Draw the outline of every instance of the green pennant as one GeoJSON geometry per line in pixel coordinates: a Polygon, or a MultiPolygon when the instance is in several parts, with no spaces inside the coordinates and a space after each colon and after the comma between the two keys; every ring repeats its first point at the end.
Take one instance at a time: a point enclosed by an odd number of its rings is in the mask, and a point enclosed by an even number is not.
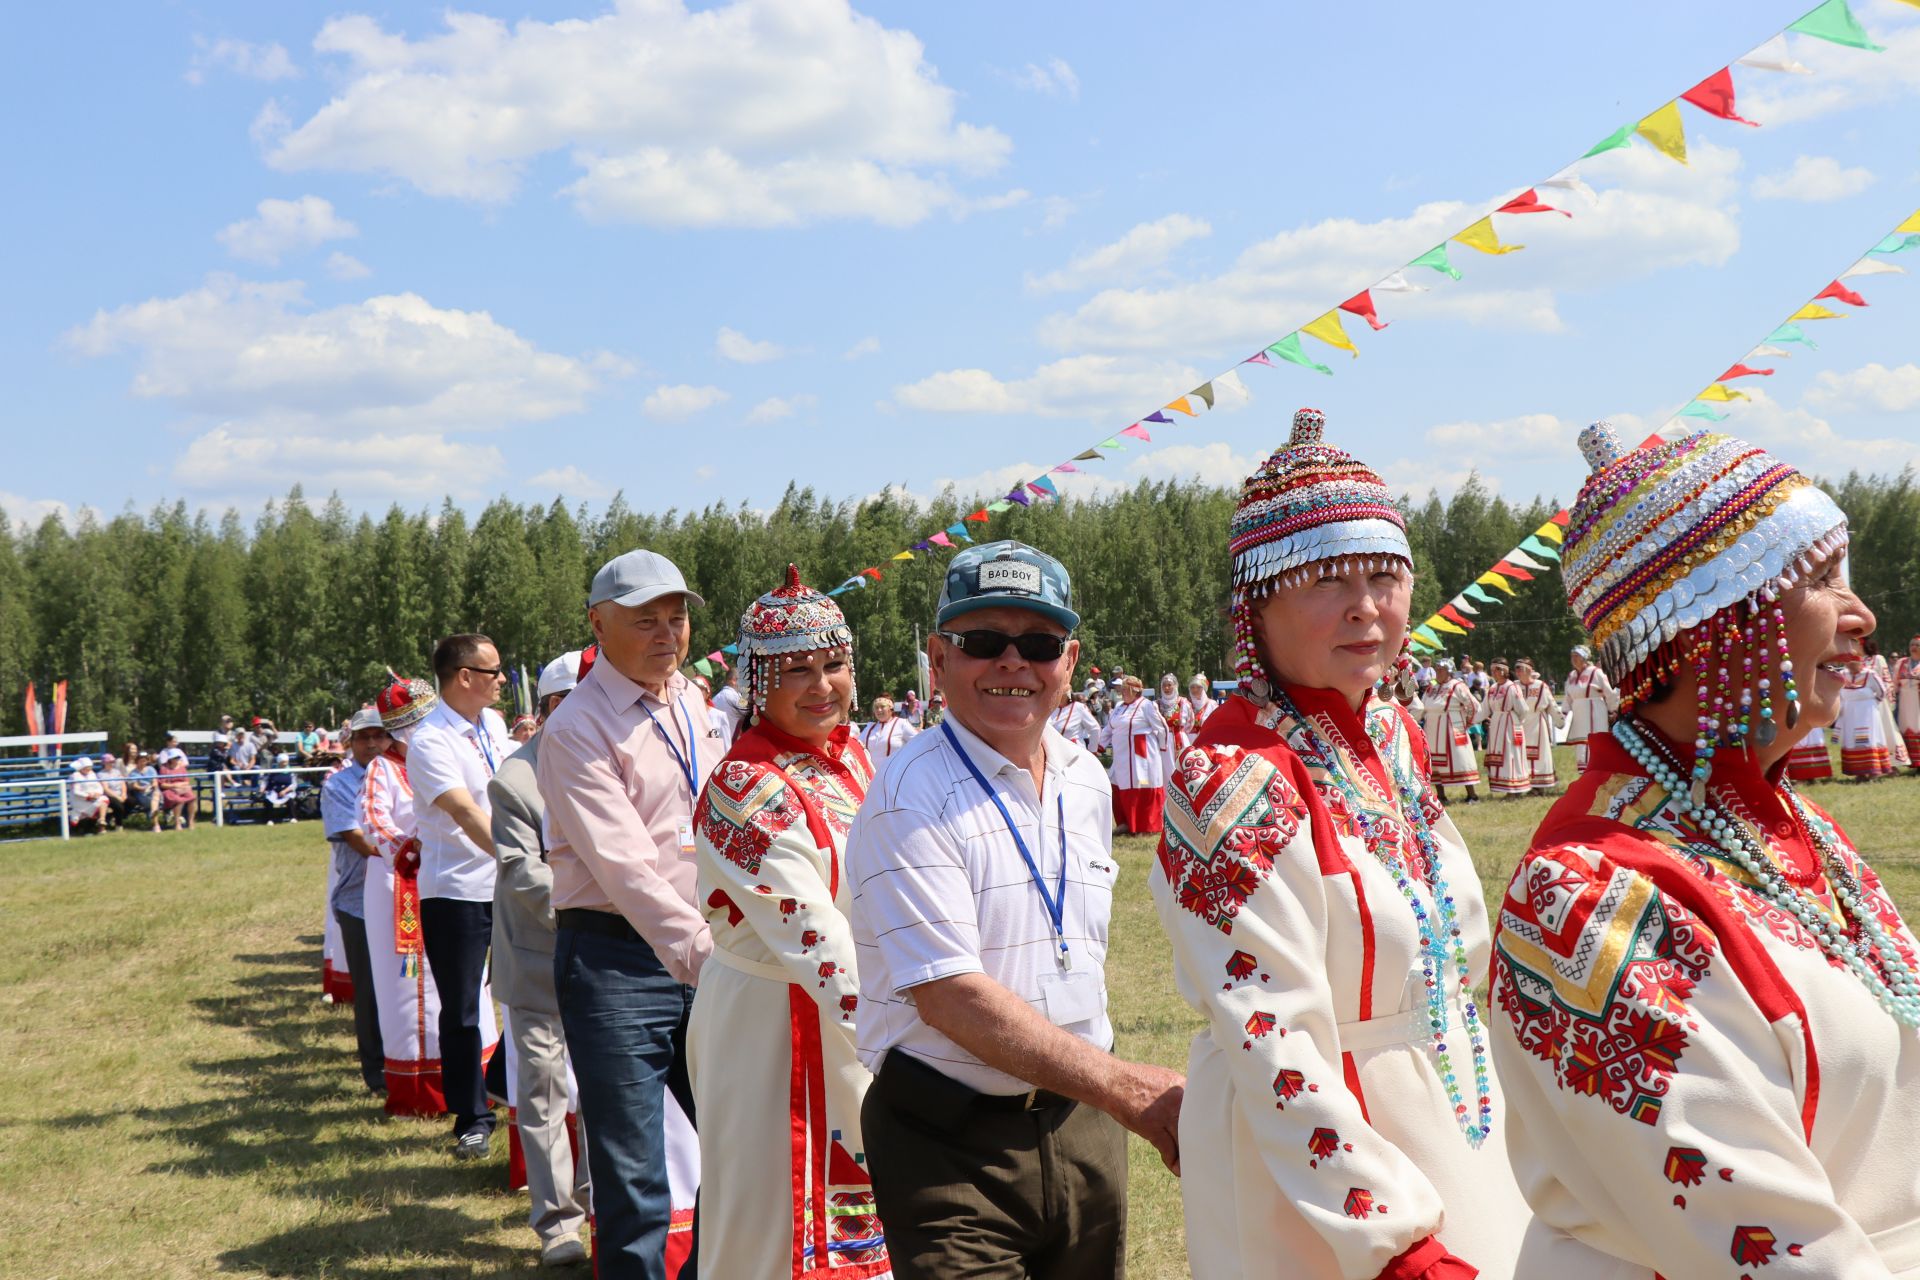
{"type": "Polygon", "coordinates": [[[1457,280],[1462,278],[1461,273],[1450,264],[1447,244],[1444,242],[1409,263],[1409,267],[1428,267],[1457,280]]]}
{"type": "Polygon", "coordinates": [[[1005,500],[996,500],[987,504],[986,510],[993,513],[1000,513],[1009,510],[1013,504],[1009,501],[1005,500]]]}
{"type": "Polygon", "coordinates": [[[1497,605],[1504,604],[1501,600],[1487,592],[1487,591],[1476,583],[1468,585],[1462,594],[1466,595],[1480,602],[1497,605]]]}
{"type": "Polygon", "coordinates": [[[1728,416],[1725,412],[1717,411],[1698,401],[1694,401],[1678,412],[1677,417],[1698,418],[1717,422],[1724,420],[1728,416]]]}
{"type": "Polygon", "coordinates": [[[1632,137],[1637,127],[1637,123],[1625,125],[1589,150],[1582,158],[1587,158],[1629,145],[1632,137]]]}
{"type": "Polygon", "coordinates": [[[1210,410],[1215,407],[1215,393],[1213,383],[1209,381],[1197,387],[1189,394],[1204,401],[1210,410]]]}
{"type": "Polygon", "coordinates": [[[1559,549],[1551,546],[1537,536],[1529,535],[1520,545],[1522,549],[1531,554],[1542,556],[1558,562],[1561,558],[1561,553],[1559,549]]]}
{"type": "Polygon", "coordinates": [[[1788,26],[1785,30],[1807,35],[1841,45],[1872,51],[1884,51],[1884,47],[1874,42],[1852,12],[1845,0],[1827,0],[1823,4],[1788,26]]]}
{"type": "Polygon", "coordinates": [[[1331,369],[1326,365],[1316,362],[1303,351],[1299,333],[1295,332],[1266,348],[1267,353],[1292,363],[1315,370],[1323,374],[1331,375],[1331,369]]]}
{"type": "Polygon", "coordinates": [[[1124,451],[1126,446],[1120,442],[1117,438],[1111,437],[1101,442],[1096,448],[1105,448],[1124,451]]]}

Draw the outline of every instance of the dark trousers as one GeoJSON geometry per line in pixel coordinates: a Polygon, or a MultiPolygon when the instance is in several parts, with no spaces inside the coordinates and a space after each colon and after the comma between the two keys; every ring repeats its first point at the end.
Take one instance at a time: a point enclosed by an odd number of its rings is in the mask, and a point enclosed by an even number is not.
{"type": "Polygon", "coordinates": [[[354,1023],[360,1069],[367,1088],[376,1092],[385,1092],[384,1047],[378,1016],[376,992],[364,919],[336,910],[334,914],[341,933],[348,969],[353,985],[354,1023]]]}
{"type": "Polygon", "coordinates": [[[421,920],[425,955],[442,1003],[438,1025],[444,1094],[456,1137],[475,1130],[491,1132],[496,1122],[487,1098],[483,1075],[480,1002],[491,935],[492,903],[438,898],[421,899],[421,920]]]}
{"type": "Polygon", "coordinates": [[[903,1052],[888,1053],[862,1107],[862,1125],[876,1202],[896,1280],[1110,1280],[1124,1275],[1127,1160],[1125,1132],[1115,1120],[1094,1108],[1055,1098],[1025,1110],[1020,1101],[980,1095],[903,1052]]]}
{"type": "MultiPolygon", "coordinates": [[[[594,931],[568,924],[572,912],[562,912],[557,930],[554,963],[555,985],[565,1037],[577,1081],[581,1114],[586,1131],[599,1280],[664,1280],[670,1201],[665,1145],[665,1092],[670,1090],[690,1120],[697,1122],[684,1051],[694,990],[669,976],[650,945],[634,934],[616,936],[623,920],[610,916],[594,931]]],[[[694,1260],[682,1269],[681,1280],[696,1280],[694,1260]]]]}

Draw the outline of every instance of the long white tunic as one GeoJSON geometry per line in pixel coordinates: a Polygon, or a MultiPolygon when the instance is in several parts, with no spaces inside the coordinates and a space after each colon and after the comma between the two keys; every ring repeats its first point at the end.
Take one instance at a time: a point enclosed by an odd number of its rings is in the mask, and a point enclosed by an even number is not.
{"type": "Polygon", "coordinates": [[[1896,725],[1906,742],[1911,756],[1920,762],[1920,660],[1909,657],[1900,659],[1893,669],[1893,690],[1896,725]]]}
{"type": "Polygon", "coordinates": [[[1100,745],[1113,751],[1108,774],[1115,790],[1151,789],[1165,786],[1165,746],[1169,739],[1169,729],[1154,700],[1141,696],[1131,702],[1115,705],[1100,736],[1100,745]]]}
{"type": "MultiPolygon", "coordinates": [[[[1363,720],[1338,699],[1313,703],[1294,692],[1336,753],[1330,762],[1314,754],[1303,726],[1235,697],[1222,702],[1169,788],[1163,842],[1149,882],[1160,919],[1172,942],[1178,989],[1208,1023],[1193,1042],[1179,1127],[1188,1249],[1195,1280],[1285,1276],[1293,1280],[1352,1280],[1424,1275],[1450,1253],[1488,1277],[1511,1277],[1527,1211],[1507,1161],[1500,1085],[1490,1080],[1494,1132],[1477,1150],[1458,1126],[1427,1030],[1420,935],[1413,911],[1368,840],[1424,869],[1391,779],[1408,778],[1435,836],[1475,986],[1485,975],[1491,931],[1470,855],[1425,780],[1408,715],[1393,704],[1371,701],[1363,720]],[[1337,770],[1357,789],[1358,811],[1333,776],[1337,770]]],[[[1451,966],[1445,972],[1453,1069],[1472,1095],[1473,1059],[1463,1027],[1465,992],[1451,966]]],[[[1425,875],[1415,870],[1422,907],[1435,914],[1425,875]]]]}
{"type": "Polygon", "coordinates": [[[1618,706],[1618,694],[1608,678],[1598,667],[1590,663],[1584,670],[1569,673],[1565,686],[1566,709],[1568,714],[1567,742],[1572,745],[1584,744],[1590,736],[1606,731],[1618,706]]]}
{"type": "Polygon", "coordinates": [[[1165,779],[1171,780],[1177,771],[1179,757],[1194,743],[1195,731],[1191,704],[1182,695],[1171,698],[1160,698],[1157,703],[1169,731],[1162,747],[1162,774],[1165,779]]]}
{"type": "Polygon", "coordinates": [[[1100,738],[1100,725],[1086,704],[1071,700],[1051,713],[1050,722],[1063,737],[1091,751],[1100,738]]]}
{"type": "MultiPolygon", "coordinates": [[[[418,885],[410,879],[396,919],[396,890],[403,882],[396,876],[396,861],[405,850],[417,847],[412,789],[403,763],[392,755],[381,755],[369,763],[362,793],[363,829],[381,856],[369,860],[364,888],[367,938],[386,1062],[387,1099],[384,1107],[389,1114],[437,1115],[445,1112],[438,1040],[439,996],[422,951],[399,952],[395,944],[401,933],[418,930],[418,885]]],[[[491,1020],[491,1000],[482,1002],[482,1020],[491,1020]]],[[[493,1039],[483,1031],[483,1044],[493,1039]]]]}
{"type": "Polygon", "coordinates": [[[1850,677],[1842,691],[1840,713],[1834,729],[1841,751],[1843,772],[1855,775],[1884,773],[1893,767],[1890,721],[1885,712],[1889,692],[1877,673],[1864,668],[1857,676],[1850,677]]]}
{"type": "Polygon", "coordinates": [[[695,813],[698,899],[713,933],[713,952],[696,992],[687,1050],[702,1149],[699,1274],[736,1280],[858,1280],[890,1274],[866,1165],[859,1110],[871,1077],[856,1053],[855,1023],[859,986],[850,920],[851,886],[841,864],[845,838],[874,772],[865,752],[849,733],[837,733],[823,754],[765,724],[749,729],[711,776],[695,813]]]}
{"type": "Polygon", "coordinates": [[[1495,794],[1525,794],[1533,787],[1533,768],[1524,727],[1524,710],[1520,685],[1509,680],[1495,685],[1489,692],[1482,706],[1482,714],[1488,724],[1484,756],[1490,788],[1495,794]]]}
{"type": "Polygon", "coordinates": [[[1463,681],[1455,676],[1426,696],[1420,716],[1421,727],[1427,743],[1427,763],[1433,782],[1438,786],[1456,785],[1477,786],[1481,780],[1468,729],[1480,716],[1480,704],[1463,681]]]}
{"type": "Polygon", "coordinates": [[[1556,785],[1557,777],[1553,750],[1554,740],[1554,723],[1557,706],[1551,687],[1543,680],[1537,678],[1526,684],[1513,683],[1518,692],[1518,709],[1522,734],[1526,740],[1532,788],[1544,788],[1556,785]]]}
{"type": "MultiPolygon", "coordinates": [[[[1536,1217],[1515,1275],[1553,1280],[1882,1280],[1920,1277],[1920,1034],[1897,1024],[1850,971],[1831,962],[1796,918],[1754,889],[1747,873],[1712,845],[1611,737],[1597,738],[1590,768],[1548,816],[1502,902],[1494,963],[1495,1050],[1513,1117],[1507,1141],[1536,1217]]],[[[1716,758],[1709,798],[1765,843],[1771,860],[1810,874],[1818,911],[1836,907],[1812,844],[1784,794],[1733,751],[1716,758]]],[[[1836,828],[1833,838],[1863,897],[1910,960],[1916,945],[1878,879],[1836,828]]]]}

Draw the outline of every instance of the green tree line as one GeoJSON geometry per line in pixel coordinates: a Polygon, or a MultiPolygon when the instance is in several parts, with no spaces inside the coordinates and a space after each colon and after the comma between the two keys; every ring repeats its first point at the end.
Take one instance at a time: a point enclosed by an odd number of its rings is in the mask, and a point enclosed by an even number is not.
{"type": "MultiPolygon", "coordinates": [[[[315,507],[296,488],[248,525],[232,510],[217,520],[178,503],[104,520],[89,512],[23,529],[0,517],[0,730],[22,732],[24,684],[35,680],[44,704],[56,679],[71,681],[68,727],[153,738],[168,728],[212,725],[221,713],[270,715],[283,727],[307,718],[335,722],[382,687],[387,669],[424,676],[434,639],[464,629],[492,635],[508,662],[530,669],[588,639],[583,599],[594,568],[616,553],[645,546],[673,558],[709,605],[695,614],[693,657],[729,644],[746,603],[780,581],[789,560],[823,590],[871,564],[885,579],[840,597],[856,633],[863,695],[906,688],[913,678],[915,636],[930,625],[947,557],[888,558],[929,531],[959,521],[979,504],[949,492],[926,504],[891,493],[854,504],[793,486],[770,511],[716,505],[694,512],[638,513],[618,496],[596,514],[582,504],[521,505],[500,498],[470,520],[459,506],[355,516],[335,497],[315,507]]],[[[1227,530],[1235,492],[1171,479],[1089,499],[1040,503],[995,517],[988,537],[1015,537],[1056,553],[1073,573],[1086,663],[1144,673],[1229,675],[1227,530]]],[[[1896,653],[1920,627],[1920,490],[1910,472],[1894,477],[1852,475],[1828,487],[1852,520],[1854,584],[1880,617],[1882,641],[1896,653]]],[[[1413,617],[1422,619],[1546,520],[1557,502],[1508,503],[1474,478],[1452,495],[1404,504],[1418,573],[1413,617]]],[[[1501,607],[1482,606],[1474,632],[1451,647],[1479,659],[1530,654],[1557,673],[1581,631],[1564,606],[1558,572],[1544,573],[1501,607]]]]}

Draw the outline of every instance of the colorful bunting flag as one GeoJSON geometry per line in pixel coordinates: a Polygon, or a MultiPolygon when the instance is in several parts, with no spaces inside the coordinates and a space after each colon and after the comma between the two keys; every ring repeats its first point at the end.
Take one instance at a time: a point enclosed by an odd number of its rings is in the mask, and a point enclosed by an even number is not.
{"type": "Polygon", "coordinates": [[[1753,68],[1796,74],[1812,74],[1811,69],[1791,57],[1788,51],[1784,34],[1777,34],[1748,54],[1737,60],[1737,64],[1753,68]]]}
{"type": "Polygon", "coordinates": [[[1461,594],[1485,604],[1496,605],[1504,604],[1498,598],[1490,595],[1478,583],[1467,586],[1461,594]]]}
{"type": "Polygon", "coordinates": [[[1557,544],[1563,541],[1565,529],[1570,520],[1569,510],[1563,509],[1535,531],[1535,535],[1552,541],[1557,544]]]}
{"type": "Polygon", "coordinates": [[[1696,400],[1678,411],[1677,417],[1704,419],[1717,422],[1723,421],[1728,417],[1726,413],[1714,410],[1696,400]]]}
{"type": "Polygon", "coordinates": [[[1441,617],[1467,630],[1473,630],[1475,625],[1458,612],[1459,611],[1450,603],[1441,607],[1436,616],[1441,617]]]}
{"type": "Polygon", "coordinates": [[[1098,447],[1103,448],[1124,451],[1126,446],[1120,442],[1117,437],[1110,437],[1100,443],[1098,447]]]}
{"type": "Polygon", "coordinates": [[[988,520],[993,509],[991,503],[989,505],[965,517],[965,522],[984,522],[988,520]]]}
{"type": "Polygon", "coordinates": [[[1582,160],[1629,145],[1636,126],[1629,124],[1621,128],[1597,144],[1582,156],[1582,160]]]}
{"type": "Polygon", "coordinates": [[[1425,625],[1429,629],[1463,636],[1467,634],[1466,629],[1437,614],[1428,619],[1425,625]]]}
{"type": "Polygon", "coordinates": [[[1023,507],[1031,506],[1031,500],[1022,489],[1016,488],[1005,495],[1005,500],[1010,503],[1016,503],[1023,507]]]}
{"type": "Polygon", "coordinates": [[[700,674],[710,679],[714,676],[714,668],[711,662],[704,658],[693,660],[692,667],[700,674]]]}
{"type": "Polygon", "coordinates": [[[1682,99],[1716,117],[1757,127],[1758,123],[1738,115],[1735,110],[1735,92],[1730,70],[1723,68],[1683,94],[1682,99]]]}
{"type": "Polygon", "coordinates": [[[1920,233],[1920,210],[1917,210],[1894,229],[1896,234],[1915,233],[1920,233]]]}
{"type": "Polygon", "coordinates": [[[1190,417],[1196,416],[1196,412],[1192,407],[1188,397],[1183,396],[1168,404],[1164,408],[1185,414],[1190,417]]]}
{"type": "Polygon", "coordinates": [[[1561,552],[1557,546],[1548,545],[1538,534],[1527,536],[1520,545],[1522,550],[1558,562],[1561,558],[1561,552]]]}
{"type": "Polygon", "coordinates": [[[1413,283],[1408,280],[1404,270],[1397,270],[1371,286],[1370,292],[1424,292],[1429,291],[1426,286],[1413,283]]]}
{"type": "Polygon", "coordinates": [[[1837,279],[1814,297],[1817,299],[1831,298],[1856,307],[1865,307],[1869,305],[1862,295],[1853,290],[1849,289],[1837,279]]]}
{"type": "Polygon", "coordinates": [[[1462,279],[1461,273],[1449,263],[1447,243],[1443,243],[1421,255],[1407,265],[1414,267],[1427,267],[1446,275],[1455,280],[1462,279]]]}
{"type": "Polygon", "coordinates": [[[1119,432],[1119,436],[1137,439],[1144,442],[1151,442],[1151,436],[1143,425],[1138,422],[1119,432]]]}
{"type": "Polygon", "coordinates": [[[1453,241],[1487,254],[1498,255],[1514,252],[1523,249],[1523,245],[1507,245],[1500,242],[1489,215],[1480,219],[1453,237],[1453,241]]]}
{"type": "Polygon", "coordinates": [[[1839,318],[1842,314],[1815,303],[1810,302],[1801,308],[1788,319],[1793,322],[1839,318]]]}
{"type": "Polygon", "coordinates": [[[1438,650],[1444,646],[1435,633],[1430,628],[1423,624],[1422,626],[1415,628],[1412,634],[1416,639],[1422,641],[1429,647],[1438,650]]]}
{"type": "Polygon", "coordinates": [[[1734,400],[1747,400],[1751,397],[1743,391],[1726,387],[1723,383],[1716,381],[1697,394],[1695,399],[1701,401],[1728,402],[1734,400]]]}
{"type": "Polygon", "coordinates": [[[1339,305],[1339,309],[1363,318],[1375,332],[1387,328],[1387,323],[1379,319],[1370,291],[1363,291],[1339,305]]]}
{"type": "Polygon", "coordinates": [[[1056,483],[1049,476],[1043,476],[1027,484],[1029,489],[1050,497],[1058,497],[1058,491],[1056,483]]]}
{"type": "MultiPolygon", "coordinates": [[[[723,646],[722,652],[731,656],[737,656],[740,651],[738,643],[723,646]]],[[[853,579],[848,580],[853,582],[853,579]]]]}
{"type": "Polygon", "coordinates": [[[1173,425],[1173,420],[1166,417],[1164,412],[1157,411],[1147,416],[1141,421],[1148,422],[1152,422],[1167,425],[1173,425]]]}
{"type": "Polygon", "coordinates": [[[1074,461],[1093,460],[1101,460],[1104,456],[1098,452],[1097,449],[1089,448],[1074,456],[1074,461]]]}
{"type": "Polygon", "coordinates": [[[1776,371],[1771,368],[1755,368],[1742,363],[1736,363],[1720,376],[1716,381],[1723,382],[1747,376],[1772,376],[1776,371]]]}
{"type": "Polygon", "coordinates": [[[1529,569],[1544,572],[1549,571],[1549,566],[1533,560],[1520,549],[1509,553],[1504,562],[1510,564],[1516,564],[1529,569]]]}
{"type": "Polygon", "coordinates": [[[1520,581],[1532,581],[1534,576],[1525,569],[1513,564],[1510,556],[1499,560],[1493,567],[1492,572],[1497,576],[1516,579],[1520,581]]]}
{"type": "Polygon", "coordinates": [[[957,538],[964,542],[971,543],[972,539],[965,528],[964,522],[957,522],[956,524],[949,526],[945,532],[951,537],[957,538]]]}
{"type": "Polygon", "coordinates": [[[1884,47],[1872,40],[1844,0],[1825,0],[1825,2],[1788,26],[1787,31],[1810,36],[1845,46],[1883,52],[1884,47]]]}
{"type": "MultiPolygon", "coordinates": [[[[1296,331],[1265,349],[1267,353],[1292,363],[1314,370],[1323,374],[1331,375],[1331,368],[1315,361],[1304,353],[1301,346],[1300,334],[1296,331]]],[[[1444,245],[1440,251],[1444,257],[1444,245]]]]}
{"type": "Polygon", "coordinates": [[[1568,211],[1547,205],[1540,201],[1536,188],[1530,188],[1498,208],[1495,212],[1509,214],[1541,213],[1552,212],[1571,218],[1572,214],[1568,211]]]}
{"type": "Polygon", "coordinates": [[[1771,343],[1763,343],[1748,353],[1746,359],[1767,358],[1777,358],[1782,359],[1791,358],[1792,352],[1771,343]]]}
{"type": "Polygon", "coordinates": [[[1272,367],[1273,361],[1264,349],[1241,361],[1242,364],[1251,363],[1272,367]]]}
{"type": "Polygon", "coordinates": [[[932,544],[947,548],[952,549],[953,545],[945,531],[932,535],[929,540],[932,544]]]}
{"type": "Polygon", "coordinates": [[[1189,395],[1198,398],[1203,401],[1209,410],[1215,408],[1215,393],[1213,381],[1209,381],[1195,388],[1189,395]]]}
{"type": "Polygon", "coordinates": [[[1862,276],[1882,274],[1905,274],[1905,268],[1873,257],[1869,255],[1860,259],[1841,275],[1841,280],[1862,276]]]}
{"type": "Polygon", "coordinates": [[[1483,585],[1495,587],[1508,596],[1512,596],[1516,594],[1507,580],[1498,573],[1490,571],[1477,578],[1476,582],[1483,585]]]}
{"type": "Polygon", "coordinates": [[[915,558],[911,550],[904,550],[903,551],[891,557],[891,561],[910,561],[915,558]]]}
{"type": "Polygon", "coordinates": [[[1465,615],[1477,616],[1480,611],[1465,601],[1467,600],[1463,593],[1449,602],[1452,608],[1465,615]]]}
{"type": "Polygon", "coordinates": [[[870,567],[862,570],[862,574],[876,582],[883,580],[881,571],[876,567],[870,567]]]}
{"type": "Polygon", "coordinates": [[[1591,187],[1573,173],[1567,172],[1541,182],[1537,186],[1559,189],[1580,195],[1589,200],[1596,200],[1597,196],[1591,187]]]}
{"type": "Polygon", "coordinates": [[[1807,337],[1797,324],[1782,324],[1772,332],[1767,339],[1768,343],[1795,342],[1817,350],[1817,344],[1807,337]]]}
{"type": "Polygon", "coordinates": [[[988,503],[986,510],[991,513],[996,514],[1003,513],[1011,508],[1012,503],[1003,499],[988,503]]]}
{"type": "Polygon", "coordinates": [[[1876,254],[1892,254],[1902,252],[1920,245],[1920,234],[1900,234],[1896,233],[1888,236],[1868,252],[1876,254]]]}
{"type": "Polygon", "coordinates": [[[1071,462],[1064,462],[1057,465],[1051,469],[1054,473],[1078,473],[1080,469],[1071,462]]]}
{"type": "Polygon", "coordinates": [[[1347,351],[1357,358],[1358,350],[1345,333],[1339,318],[1339,310],[1328,311],[1305,326],[1299,331],[1330,345],[1347,351]]]}
{"type": "Polygon", "coordinates": [[[1659,150],[1681,164],[1687,164],[1687,152],[1682,118],[1676,100],[1667,104],[1645,117],[1635,126],[1635,130],[1659,150]]]}

